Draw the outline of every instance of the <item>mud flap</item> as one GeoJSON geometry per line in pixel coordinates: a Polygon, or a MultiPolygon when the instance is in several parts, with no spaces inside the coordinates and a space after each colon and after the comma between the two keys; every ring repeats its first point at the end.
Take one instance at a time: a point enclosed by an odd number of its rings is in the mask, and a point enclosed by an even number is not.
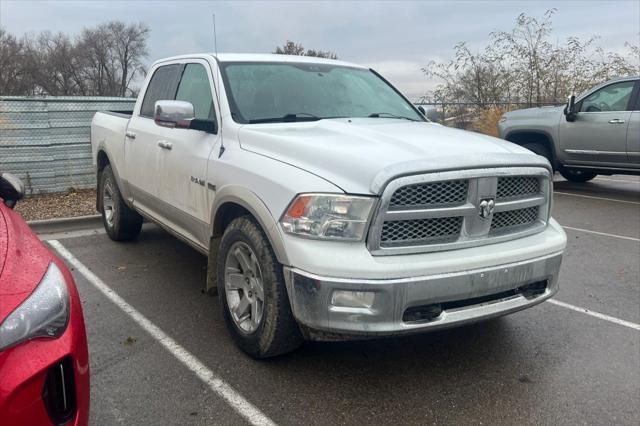
{"type": "Polygon", "coordinates": [[[221,238],[211,238],[210,243],[208,260],[207,265],[207,275],[205,292],[211,296],[218,296],[217,278],[217,262],[218,254],[220,243],[221,238]]]}

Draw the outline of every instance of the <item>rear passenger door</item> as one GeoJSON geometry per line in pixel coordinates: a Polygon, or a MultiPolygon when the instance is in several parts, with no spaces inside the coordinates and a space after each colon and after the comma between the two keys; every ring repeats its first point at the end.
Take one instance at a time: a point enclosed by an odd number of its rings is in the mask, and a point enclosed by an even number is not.
{"type": "Polygon", "coordinates": [[[143,99],[140,105],[137,105],[126,132],[125,145],[125,162],[126,176],[132,193],[134,205],[143,212],[155,218],[160,218],[164,209],[159,202],[161,179],[163,172],[158,155],[158,143],[170,129],[164,128],[156,125],[153,118],[155,102],[159,100],[169,100],[174,99],[184,66],[183,64],[160,65],[153,72],[152,76],[145,90],[143,99]]]}
{"type": "MultiPolygon", "coordinates": [[[[158,162],[161,172],[159,179],[159,198],[165,209],[166,220],[170,222],[170,226],[184,236],[203,247],[208,247],[210,212],[208,200],[215,193],[206,181],[209,158],[213,150],[220,142],[219,135],[197,130],[173,128],[164,133],[167,148],[160,149],[158,162]]],[[[194,106],[195,119],[217,121],[217,115],[211,68],[207,62],[202,60],[192,60],[185,64],[174,99],[189,102],[194,106]]]]}

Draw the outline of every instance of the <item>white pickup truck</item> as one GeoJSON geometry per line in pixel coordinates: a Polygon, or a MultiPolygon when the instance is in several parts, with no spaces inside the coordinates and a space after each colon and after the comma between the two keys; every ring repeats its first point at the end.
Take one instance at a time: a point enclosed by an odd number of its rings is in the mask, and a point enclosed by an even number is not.
{"type": "Polygon", "coordinates": [[[108,236],[117,241],[135,239],[140,232],[143,218],[154,222],[209,257],[207,289],[217,289],[224,317],[235,342],[249,355],[262,359],[295,349],[304,339],[329,340],[398,335],[464,324],[525,309],[550,298],[558,290],[558,275],[567,236],[551,215],[552,171],[548,160],[510,142],[431,123],[402,94],[373,70],[345,62],[285,55],[198,54],[164,59],[152,65],[133,112],[98,112],[92,122],[91,139],[98,180],[98,204],[108,236]]]}

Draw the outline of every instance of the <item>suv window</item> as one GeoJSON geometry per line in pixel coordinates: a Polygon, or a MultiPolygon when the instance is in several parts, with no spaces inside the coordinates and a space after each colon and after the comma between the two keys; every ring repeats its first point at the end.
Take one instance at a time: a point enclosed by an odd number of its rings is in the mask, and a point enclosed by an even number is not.
{"type": "Polygon", "coordinates": [[[161,100],[175,100],[176,91],[184,65],[182,64],[173,64],[160,67],[154,72],[146,91],[141,108],[140,115],[146,117],[153,117],[154,113],[153,109],[156,101],[161,100]]]}
{"type": "Polygon", "coordinates": [[[621,111],[627,110],[629,100],[633,91],[634,81],[625,81],[606,86],[588,96],[582,100],[581,105],[580,112],[598,112],[621,111]]]}
{"type": "Polygon", "coordinates": [[[176,100],[185,101],[189,102],[194,106],[195,118],[206,120],[213,120],[215,117],[214,106],[211,88],[206,70],[204,66],[200,64],[187,64],[184,70],[178,89],[176,96],[176,100]]]}

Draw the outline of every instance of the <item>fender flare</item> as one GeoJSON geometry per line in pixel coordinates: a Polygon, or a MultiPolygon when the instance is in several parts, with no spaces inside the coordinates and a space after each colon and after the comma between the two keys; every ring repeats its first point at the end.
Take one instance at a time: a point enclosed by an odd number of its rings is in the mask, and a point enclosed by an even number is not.
{"type": "Polygon", "coordinates": [[[544,130],[530,129],[516,129],[511,131],[505,135],[504,139],[510,142],[514,143],[518,145],[522,145],[522,142],[515,142],[510,140],[511,136],[522,134],[526,134],[539,135],[545,137],[548,141],[549,149],[550,149],[553,161],[552,166],[555,170],[559,164],[558,157],[556,150],[556,144],[553,136],[548,132],[544,130]]]}
{"type": "Polygon", "coordinates": [[[284,265],[288,265],[289,261],[285,248],[284,240],[279,228],[278,222],[266,205],[258,195],[245,187],[237,185],[227,185],[217,191],[211,213],[211,222],[210,234],[213,239],[222,237],[219,228],[222,218],[219,214],[223,205],[230,203],[237,204],[245,209],[255,218],[265,234],[271,245],[278,261],[284,265]]]}

